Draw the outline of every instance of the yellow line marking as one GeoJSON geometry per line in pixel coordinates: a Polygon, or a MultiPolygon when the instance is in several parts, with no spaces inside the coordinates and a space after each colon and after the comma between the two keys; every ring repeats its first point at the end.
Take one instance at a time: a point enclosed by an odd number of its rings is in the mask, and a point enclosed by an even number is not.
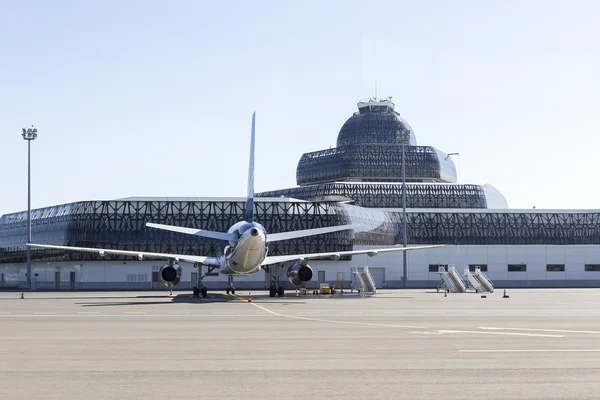
{"type": "Polygon", "coordinates": [[[238,299],[246,302],[251,305],[260,309],[272,315],[279,317],[298,320],[303,320],[308,321],[329,323],[338,324],[352,325],[367,326],[384,327],[403,328],[419,328],[423,329],[427,327],[420,326],[398,325],[386,324],[344,321],[333,320],[313,318],[297,316],[282,314],[271,310],[255,303],[249,302],[243,299],[238,297],[238,299]]]}
{"type": "Polygon", "coordinates": [[[501,349],[479,350],[474,349],[470,350],[459,350],[459,352],[470,353],[481,353],[502,352],[600,352],[600,349],[501,349]]]}

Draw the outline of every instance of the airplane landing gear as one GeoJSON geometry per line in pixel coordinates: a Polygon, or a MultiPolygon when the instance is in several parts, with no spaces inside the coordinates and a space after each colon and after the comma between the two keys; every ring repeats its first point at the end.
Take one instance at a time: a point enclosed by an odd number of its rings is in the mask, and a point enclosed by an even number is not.
{"type": "Polygon", "coordinates": [[[228,283],[226,291],[226,293],[229,295],[231,291],[232,296],[233,295],[235,294],[235,288],[233,285],[233,276],[228,276],[228,283]]]}
{"type": "Polygon", "coordinates": [[[203,297],[203,298],[207,297],[207,288],[203,284],[203,278],[217,268],[216,266],[208,266],[208,270],[206,274],[202,275],[202,264],[196,263],[194,267],[198,268],[198,276],[197,285],[193,289],[193,295],[196,297],[203,297]]]}
{"type": "Polygon", "coordinates": [[[270,277],[270,282],[269,295],[270,297],[274,297],[278,296],[280,297],[284,297],[285,292],[283,287],[279,286],[278,275],[279,274],[273,273],[272,267],[270,267],[267,271],[270,277]]]}

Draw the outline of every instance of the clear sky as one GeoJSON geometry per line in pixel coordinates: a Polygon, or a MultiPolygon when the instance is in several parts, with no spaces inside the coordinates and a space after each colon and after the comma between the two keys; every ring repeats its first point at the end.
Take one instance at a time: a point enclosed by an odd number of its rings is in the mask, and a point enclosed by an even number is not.
{"type": "Polygon", "coordinates": [[[21,128],[35,125],[40,133],[32,148],[32,208],[77,201],[138,196],[245,196],[251,112],[257,111],[256,167],[255,190],[260,191],[296,186],[295,171],[300,154],[334,146],[341,125],[355,112],[358,100],[371,96],[377,79],[379,96],[393,96],[396,108],[415,130],[418,143],[461,154],[456,159],[461,183],[492,184],[506,196],[510,208],[600,208],[597,178],[600,141],[597,129],[600,106],[600,2],[544,0],[382,1],[252,1],[56,0],[50,1],[2,0],[0,10],[0,214],[27,209],[26,143],[20,136],[21,128]]]}

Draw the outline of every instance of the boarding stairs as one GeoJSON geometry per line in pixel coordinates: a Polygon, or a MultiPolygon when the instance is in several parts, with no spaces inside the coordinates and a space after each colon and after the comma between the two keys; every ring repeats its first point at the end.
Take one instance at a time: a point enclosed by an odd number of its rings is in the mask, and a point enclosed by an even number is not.
{"type": "Polygon", "coordinates": [[[338,292],[343,293],[345,277],[345,273],[341,272],[338,272],[337,274],[336,281],[334,285],[334,289],[340,291],[338,292]]]}
{"type": "Polygon", "coordinates": [[[494,289],[493,284],[489,278],[485,274],[481,273],[480,267],[476,267],[474,273],[471,273],[468,267],[465,270],[465,276],[470,286],[477,292],[486,292],[493,293],[494,289]]]}
{"type": "Polygon", "coordinates": [[[351,273],[356,276],[357,276],[360,282],[361,288],[357,289],[361,292],[368,294],[372,294],[376,293],[376,286],[373,278],[366,265],[361,272],[356,267],[354,272],[351,273]]]}
{"type": "Polygon", "coordinates": [[[458,273],[457,273],[454,265],[448,266],[448,272],[444,266],[439,266],[438,273],[442,281],[442,288],[446,289],[454,293],[464,293],[466,290],[466,286],[464,282],[458,273]]]}

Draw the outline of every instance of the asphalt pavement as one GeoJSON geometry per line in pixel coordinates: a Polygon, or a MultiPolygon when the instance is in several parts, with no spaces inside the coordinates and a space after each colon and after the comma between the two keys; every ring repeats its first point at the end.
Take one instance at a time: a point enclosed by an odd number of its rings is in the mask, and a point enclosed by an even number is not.
{"type": "Polygon", "coordinates": [[[267,292],[251,292],[237,293],[235,297],[213,292],[205,299],[194,298],[187,292],[101,292],[25,292],[22,300],[19,292],[0,292],[0,391],[5,399],[164,399],[181,398],[268,399],[335,397],[354,399],[423,399],[427,398],[462,399],[600,399],[600,289],[558,289],[546,290],[512,289],[504,299],[502,290],[486,295],[471,293],[447,295],[427,290],[381,290],[374,296],[364,297],[348,293],[336,297],[288,294],[283,298],[269,298],[267,292]]]}

